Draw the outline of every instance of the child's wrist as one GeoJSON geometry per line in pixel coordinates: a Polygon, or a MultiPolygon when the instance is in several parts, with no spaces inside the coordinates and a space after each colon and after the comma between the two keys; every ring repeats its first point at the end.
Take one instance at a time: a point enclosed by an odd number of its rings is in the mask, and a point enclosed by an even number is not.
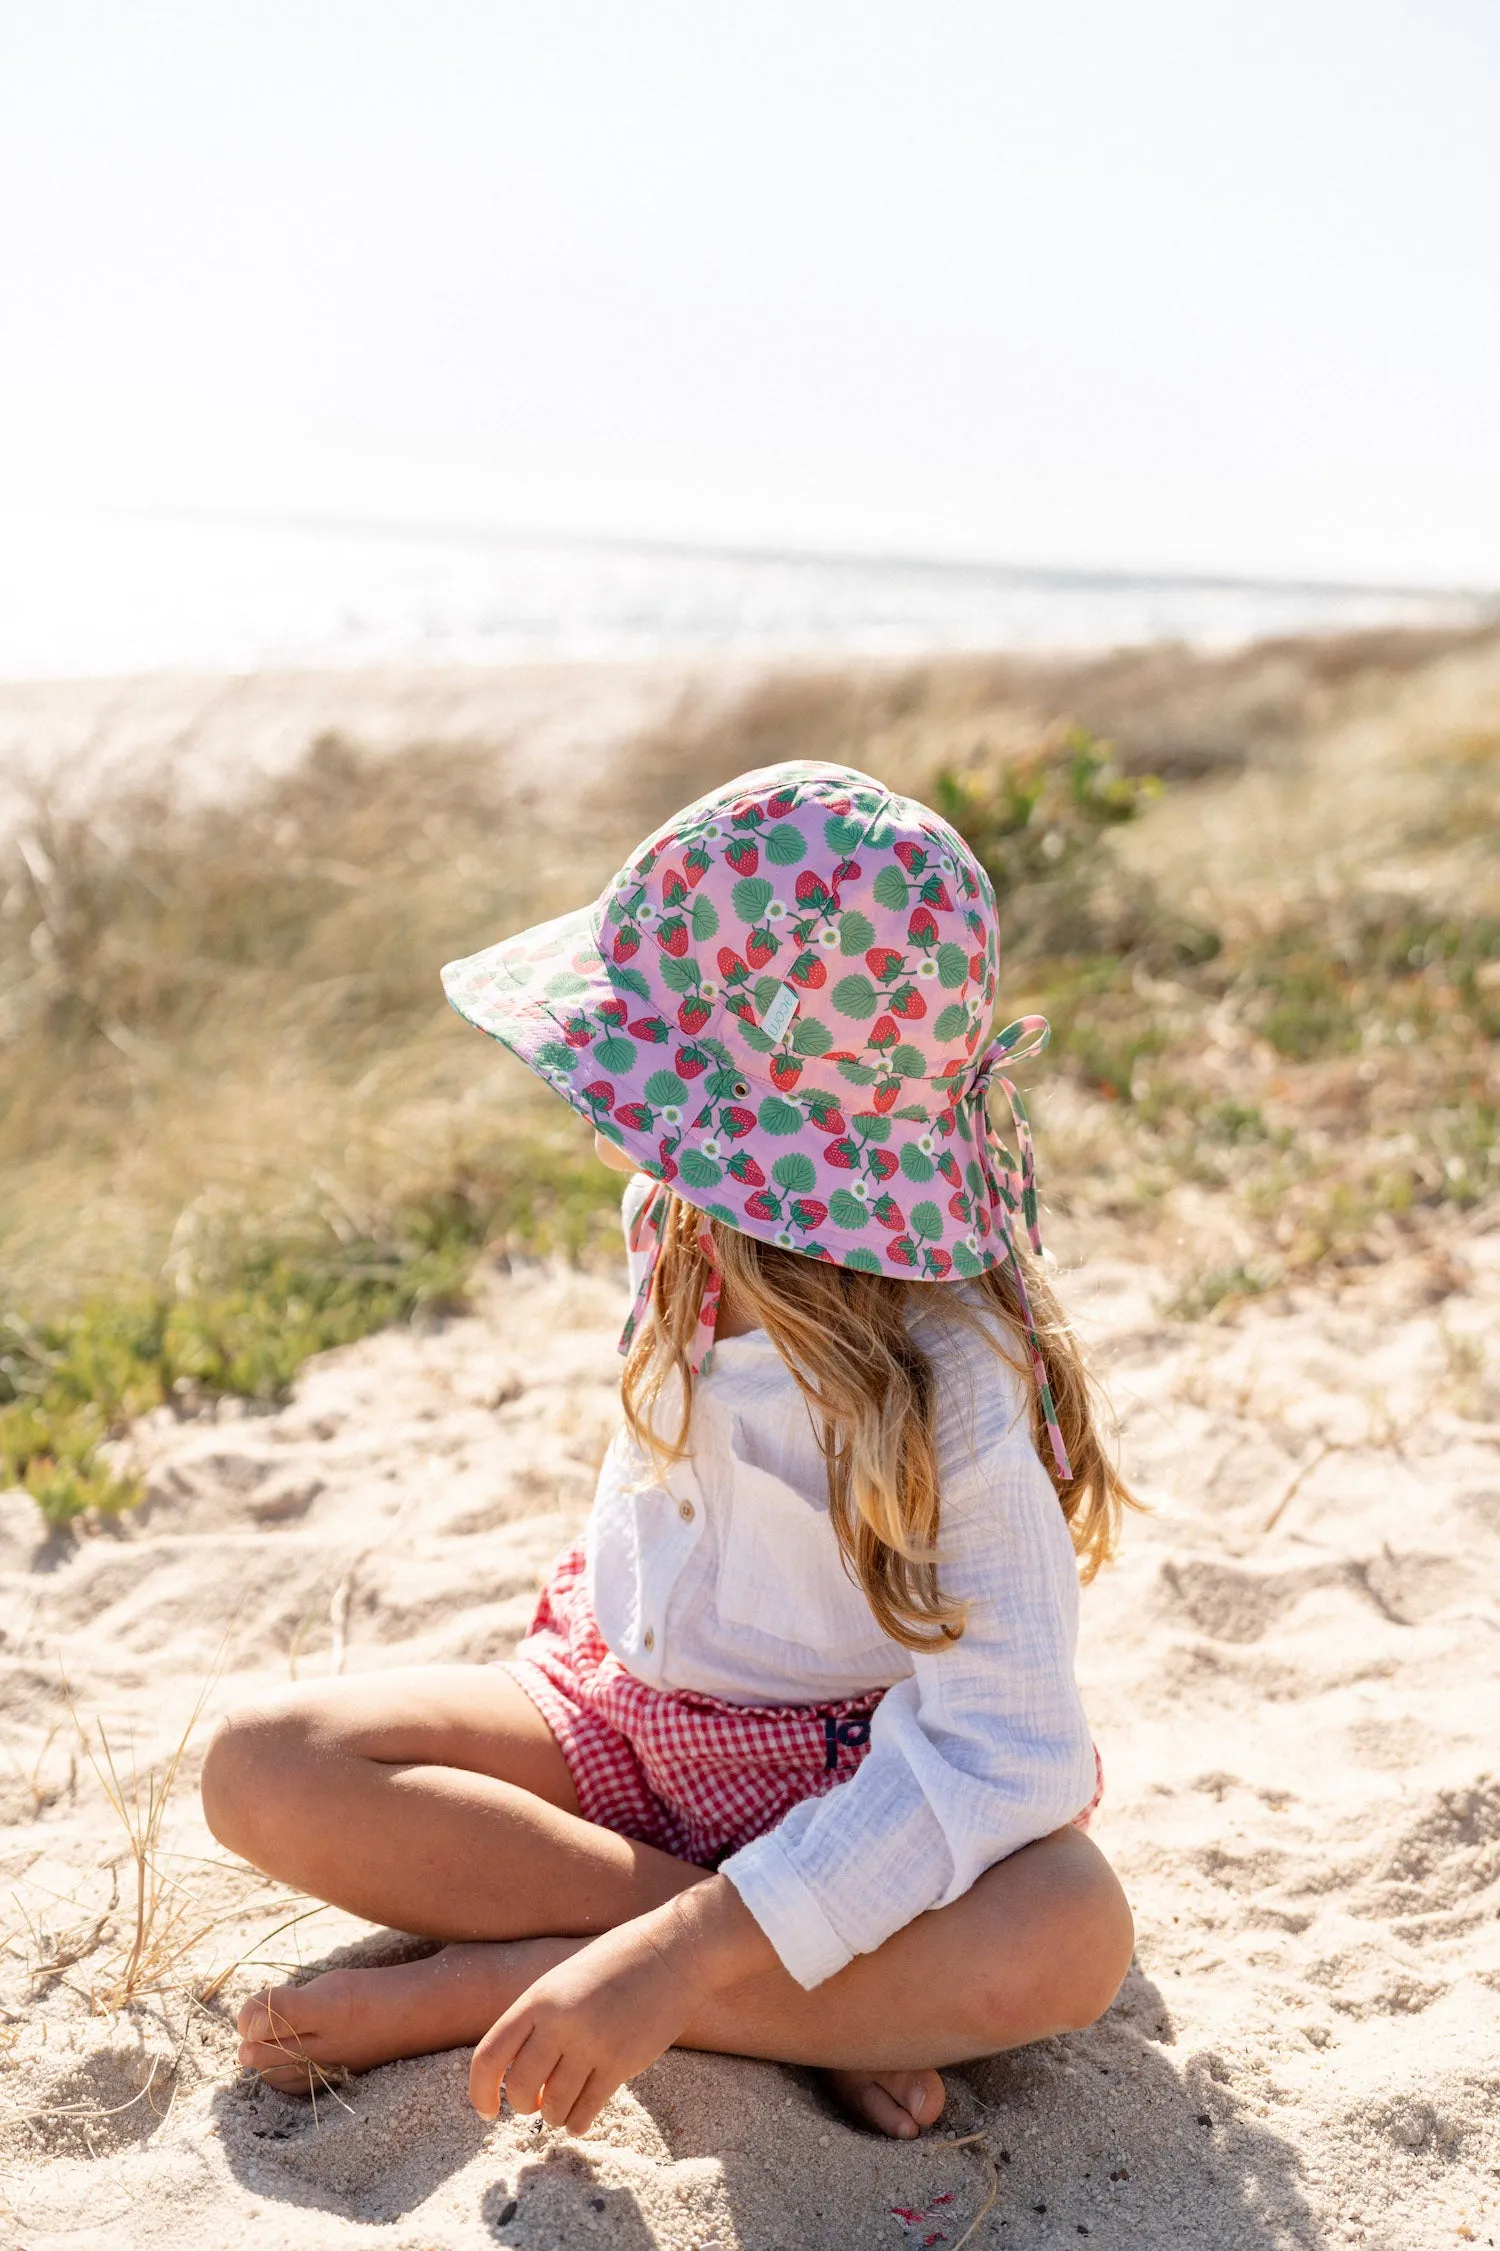
{"type": "Polygon", "coordinates": [[[776,1964],[777,1958],[768,1939],[728,1879],[717,1875],[679,1895],[656,1913],[661,1919],[660,1938],[671,1953],[680,1960],[684,1973],[704,1991],[719,1991],[776,1964]]]}

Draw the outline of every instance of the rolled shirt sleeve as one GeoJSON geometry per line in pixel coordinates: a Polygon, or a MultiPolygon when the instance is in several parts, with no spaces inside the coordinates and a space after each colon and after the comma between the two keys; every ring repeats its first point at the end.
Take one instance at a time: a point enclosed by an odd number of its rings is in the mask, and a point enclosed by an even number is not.
{"type": "Polygon", "coordinates": [[[988,1867],[1073,1819],[1095,1794],[1093,1743],[1074,1679],[1079,1594],[1075,1559],[1057,1496],[1031,1445],[1021,1385],[1001,1363],[982,1406],[969,1399],[963,1415],[943,1414],[941,1585],[968,1605],[963,1637],[915,1658],[914,1674],[889,1689],[875,1712],[868,1754],[853,1777],[823,1796],[801,1802],[772,1830],[721,1864],[793,1978],[810,1989],[925,1911],[959,1899],[988,1867]]]}

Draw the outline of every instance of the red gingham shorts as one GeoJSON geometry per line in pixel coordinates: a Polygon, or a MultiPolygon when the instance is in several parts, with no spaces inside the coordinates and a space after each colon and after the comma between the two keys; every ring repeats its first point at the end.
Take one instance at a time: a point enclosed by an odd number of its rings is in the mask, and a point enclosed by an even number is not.
{"type": "MultiPolygon", "coordinates": [[[[838,1702],[773,1707],[736,1705],[703,1693],[655,1690],[632,1675],[602,1640],[588,1596],[582,1543],[561,1555],[539,1601],[530,1631],[506,1666],[548,1723],[570,1770],[583,1818],[708,1868],[772,1828],[797,1802],[825,1794],[850,1778],[868,1752],[871,1720],[884,1689],[838,1702]]],[[[1074,1825],[1085,1828],[1103,1790],[1096,1751],[1097,1791],[1074,1825]]]]}

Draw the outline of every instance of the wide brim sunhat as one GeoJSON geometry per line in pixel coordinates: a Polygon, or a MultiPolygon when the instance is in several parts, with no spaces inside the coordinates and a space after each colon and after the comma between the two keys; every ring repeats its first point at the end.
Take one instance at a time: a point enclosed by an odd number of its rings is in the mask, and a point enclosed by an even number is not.
{"type": "MultiPolygon", "coordinates": [[[[1041,1018],[1019,1018],[992,1039],[1001,952],[995,897],[984,869],[955,830],[930,810],[851,768],[796,761],[753,771],[698,799],[643,841],[595,902],[446,965],[446,997],[466,1020],[507,1047],[638,1166],[712,1219],[788,1251],[909,1282],[959,1282],[1014,1258],[1014,1220],[1038,1248],[1034,1171],[1024,1106],[998,1065],[1036,1051],[1048,1034],[1041,1018]],[[1016,1152],[993,1131],[986,1103],[993,1082],[1012,1098],[1016,1152]]],[[[666,1197],[647,1200],[646,1230],[658,1229],[666,1197]]]]}

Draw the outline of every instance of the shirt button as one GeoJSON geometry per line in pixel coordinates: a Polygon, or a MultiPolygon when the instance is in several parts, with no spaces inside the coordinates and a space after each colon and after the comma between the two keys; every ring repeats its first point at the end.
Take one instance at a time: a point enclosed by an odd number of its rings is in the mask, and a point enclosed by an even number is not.
{"type": "Polygon", "coordinates": [[[654,1649],[655,1641],[654,1628],[647,1627],[643,1637],[643,1645],[646,1651],[650,1652],[654,1649]]]}
{"type": "Polygon", "coordinates": [[[693,1521],[695,1513],[694,1507],[691,1501],[685,1498],[679,1502],[679,1514],[684,1523],[693,1521]]]}

